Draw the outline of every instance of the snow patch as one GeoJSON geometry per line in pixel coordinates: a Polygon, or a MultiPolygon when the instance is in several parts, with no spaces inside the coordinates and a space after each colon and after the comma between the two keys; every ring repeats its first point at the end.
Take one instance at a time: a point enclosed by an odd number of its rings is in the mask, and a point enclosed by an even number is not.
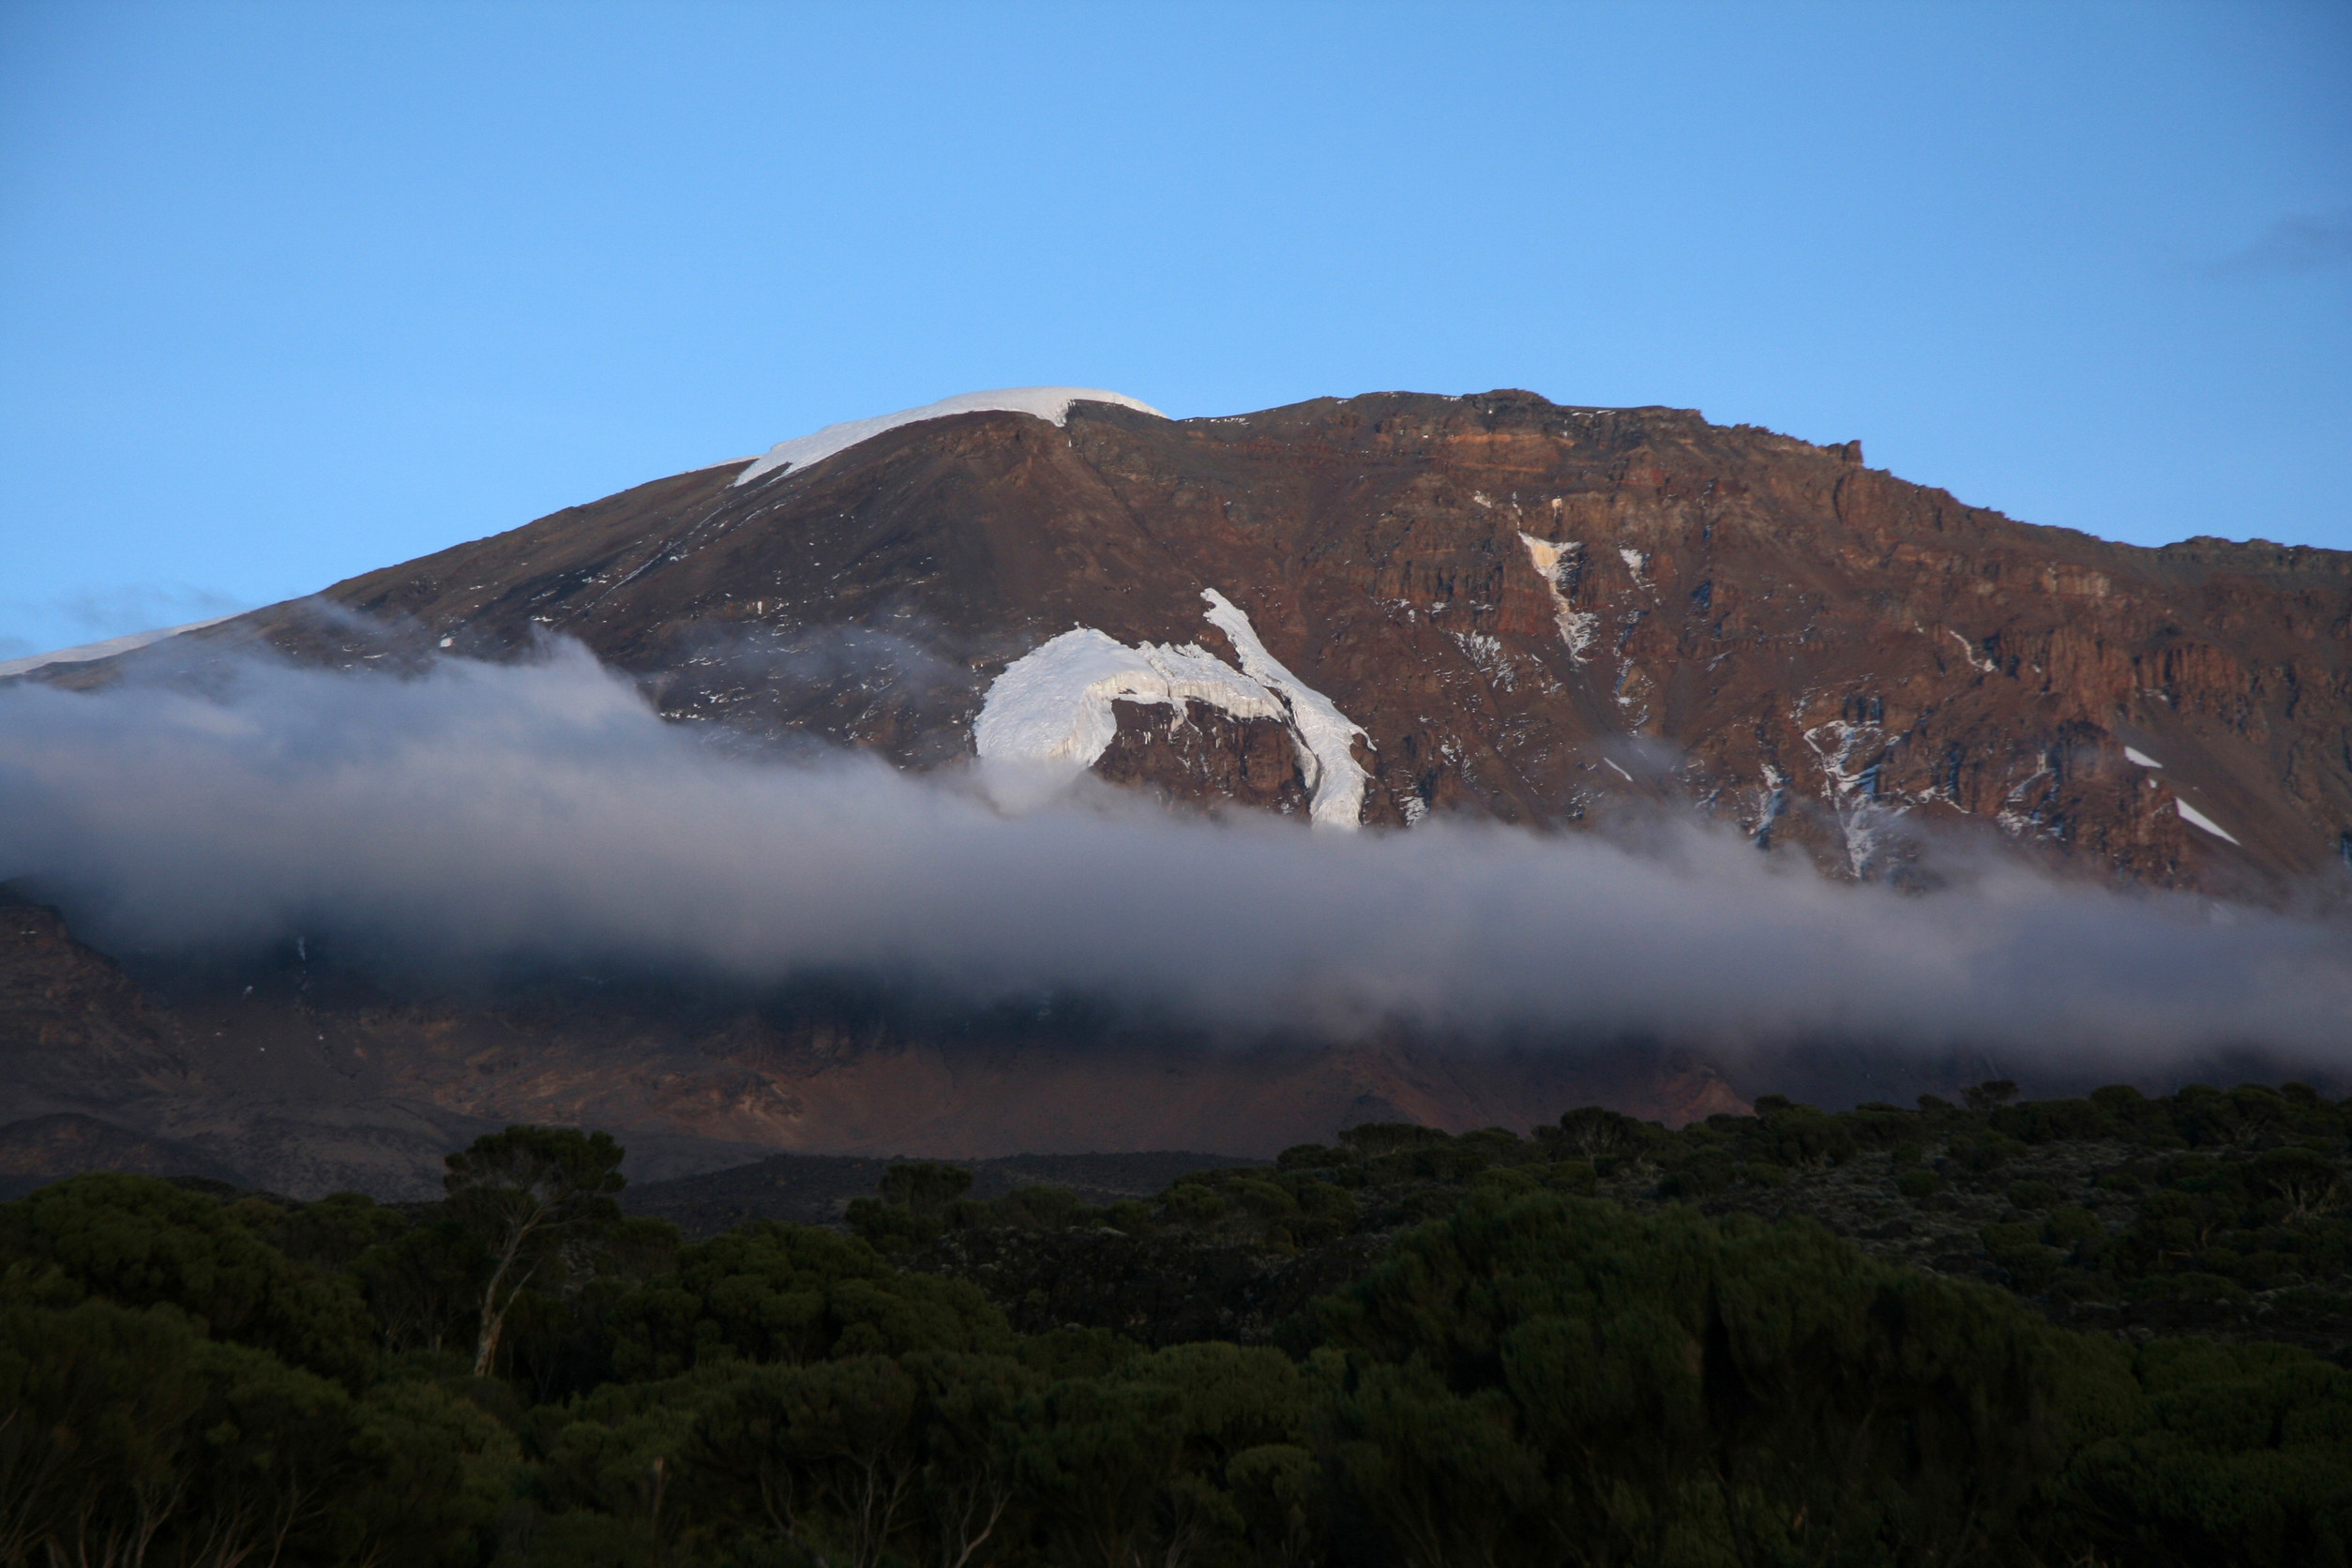
{"type": "Polygon", "coordinates": [[[1879,860],[1886,829],[1908,811],[1906,805],[1881,800],[1880,776],[1889,748],[1880,725],[1838,719],[1802,731],[1803,739],[1816,755],[1825,776],[1824,796],[1836,818],[1847,852],[1849,872],[1859,881],[1867,880],[1879,860]]]}
{"type": "Polygon", "coordinates": [[[2161,769],[2164,766],[2153,758],[2127,745],[2123,749],[2127,761],[2139,766],[2155,769],[2161,769]]]}
{"type": "Polygon", "coordinates": [[[1644,552],[1630,548],[1621,547],[1618,552],[1638,586],[1648,586],[1644,575],[1648,558],[1644,552]]]}
{"type": "Polygon", "coordinates": [[[1983,672],[1994,673],[1998,671],[1998,665],[1994,661],[1983,656],[1978,646],[1958,631],[1946,628],[1948,634],[1960,642],[1971,667],[1983,672]]]}
{"type": "Polygon", "coordinates": [[[975,750],[985,760],[1062,764],[1075,772],[1092,766],[1116,734],[1115,701],[1180,707],[1194,699],[1240,717],[1288,720],[1289,715],[1267,690],[1196,645],[1128,647],[1095,628],[1080,627],[1058,636],[1007,667],[990,686],[974,727],[975,750]]]}
{"type": "Polygon", "coordinates": [[[2177,812],[2182,820],[2210,834],[2235,845],[2240,843],[2235,837],[2200,811],[2176,797],[2174,803],[2177,812]]]}
{"type": "Polygon", "coordinates": [[[779,443],[744,470],[732,483],[739,487],[782,468],[807,467],[898,427],[962,414],[1003,411],[1028,414],[1058,426],[1064,425],[1070,406],[1079,401],[1107,402],[1165,418],[1164,413],[1130,397],[1102,389],[1071,387],[1029,387],[969,393],[889,415],[834,424],[810,434],[779,443]]]}
{"type": "Polygon", "coordinates": [[[1555,607],[1555,623],[1575,664],[1586,663],[1588,652],[1597,633],[1600,618],[1596,613],[1575,611],[1568,598],[1566,589],[1573,580],[1585,547],[1576,540],[1554,544],[1523,532],[1519,534],[1532,565],[1546,584],[1555,607]]]}
{"type": "Polygon", "coordinates": [[[1515,690],[1516,673],[1510,657],[1504,651],[1500,640],[1490,635],[1472,632],[1448,632],[1450,636],[1483,677],[1506,691],[1515,690]]]}
{"type": "Polygon", "coordinates": [[[127,654],[178,635],[225,622],[240,611],[163,628],[136,633],[99,641],[0,662],[0,678],[34,671],[53,665],[88,662],[127,654]]]}
{"type": "Polygon", "coordinates": [[[1233,641],[1244,672],[1276,695],[1287,705],[1296,743],[1317,763],[1309,782],[1314,793],[1309,818],[1318,826],[1354,830],[1360,823],[1363,795],[1370,777],[1352,757],[1352,742],[1366,733],[1336,708],[1330,699],[1299,679],[1263,648],[1246,614],[1214,589],[1202,590],[1211,607],[1207,617],[1233,641]]]}
{"type": "Polygon", "coordinates": [[[1301,681],[1264,649],[1245,613],[1214,590],[1204,590],[1209,620],[1229,638],[1243,664],[1240,671],[1196,644],[1127,646],[1095,628],[1080,627],[1063,633],[1011,664],[990,686],[973,728],[974,749],[984,761],[1077,774],[1098,761],[1116,734],[1115,701],[1175,707],[1197,700],[1243,719],[1274,719],[1289,728],[1311,792],[1310,821],[1319,827],[1356,828],[1368,776],[1353,759],[1350,742],[1364,733],[1319,692],[1301,681]]]}

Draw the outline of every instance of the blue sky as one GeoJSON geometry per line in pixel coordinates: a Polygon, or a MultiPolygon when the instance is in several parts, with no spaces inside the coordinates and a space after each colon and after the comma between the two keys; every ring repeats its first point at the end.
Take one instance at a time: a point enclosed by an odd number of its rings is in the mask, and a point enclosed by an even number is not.
{"type": "Polygon", "coordinates": [[[1822,441],[1862,438],[1870,462],[2025,519],[2148,544],[2206,533],[2352,549],[2352,6],[2303,5],[1006,6],[44,5],[0,5],[0,657],[266,602],[818,427],[979,388],[1043,383],[1112,386],[1180,415],[1238,412],[1329,393],[1528,387],[1565,402],[1679,405],[1822,441]]]}

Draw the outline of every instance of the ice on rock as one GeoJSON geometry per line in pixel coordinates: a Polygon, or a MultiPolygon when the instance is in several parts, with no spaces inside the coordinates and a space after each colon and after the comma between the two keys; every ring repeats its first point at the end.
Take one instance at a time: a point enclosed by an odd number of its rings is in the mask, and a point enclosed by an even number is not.
{"type": "Polygon", "coordinates": [[[2240,842],[2210,819],[2185,802],[2176,798],[2174,804],[2177,811],[2182,820],[2234,845],[2240,842]]]}
{"type": "Polygon", "coordinates": [[[781,442],[748,465],[732,483],[739,487],[782,468],[804,468],[898,427],[961,414],[1002,411],[1029,414],[1060,427],[1065,423],[1070,407],[1078,401],[1100,401],[1167,418],[1162,412],[1128,396],[1102,389],[1073,387],[1030,387],[967,393],[894,414],[830,425],[811,434],[781,442]]]}
{"type": "Polygon", "coordinates": [[[1206,590],[1207,619],[1229,638],[1243,665],[1238,671],[1196,644],[1125,644],[1093,627],[1079,627],[1061,634],[1013,663],[991,684],[973,729],[975,751],[985,761],[1079,773],[1096,761],[1116,736],[1115,701],[1178,707],[1196,700],[1243,719],[1274,719],[1289,728],[1311,792],[1310,819],[1317,826],[1352,829],[1358,825],[1368,776],[1353,759],[1351,742],[1364,733],[1323,694],[1303,682],[1265,650],[1245,613],[1214,590],[1206,590]]]}
{"type": "Polygon", "coordinates": [[[1599,626],[1598,614],[1575,611],[1565,592],[1584,547],[1577,540],[1559,543],[1544,540],[1522,531],[1519,535],[1533,565],[1549,590],[1555,611],[1555,623],[1575,664],[1584,664],[1599,626]]]}
{"type": "Polygon", "coordinates": [[[990,687],[974,726],[975,749],[984,760],[1064,764],[1078,772],[1097,761],[1116,734],[1114,701],[1177,706],[1195,699],[1240,717],[1289,720],[1289,714],[1267,689],[1196,645],[1123,644],[1093,627],[1079,627],[1058,636],[1007,667],[990,687]]]}
{"type": "Polygon", "coordinates": [[[1211,608],[1207,618],[1231,639],[1245,672],[1285,701],[1297,745],[1316,764],[1309,772],[1312,791],[1311,820],[1318,826],[1354,829],[1360,822],[1364,792],[1370,778],[1353,758],[1352,742],[1365,732],[1340,712],[1328,697],[1300,680],[1262,646],[1246,614],[1213,588],[1202,592],[1211,608]]]}

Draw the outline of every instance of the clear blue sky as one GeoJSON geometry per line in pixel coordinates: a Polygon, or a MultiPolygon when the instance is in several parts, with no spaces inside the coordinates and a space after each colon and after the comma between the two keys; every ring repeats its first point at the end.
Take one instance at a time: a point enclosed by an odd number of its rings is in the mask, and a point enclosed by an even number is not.
{"type": "Polygon", "coordinates": [[[1870,462],[2026,519],[2150,544],[2201,533],[2352,546],[2352,5],[871,6],[17,3],[0,3],[0,657],[285,597],[670,472],[754,452],[787,435],[972,389],[1050,382],[1115,387],[1181,415],[1244,411],[1331,392],[1526,386],[1565,402],[1675,404],[1822,441],[1862,437],[1870,462]]]}

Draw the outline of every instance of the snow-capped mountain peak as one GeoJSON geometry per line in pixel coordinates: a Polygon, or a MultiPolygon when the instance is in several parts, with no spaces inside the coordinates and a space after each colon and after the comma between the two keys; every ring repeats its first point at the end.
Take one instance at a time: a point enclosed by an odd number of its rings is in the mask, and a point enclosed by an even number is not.
{"type": "Polygon", "coordinates": [[[1070,406],[1078,401],[1105,402],[1165,418],[1162,412],[1136,399],[1105,389],[1061,386],[1042,386],[966,393],[887,415],[829,425],[815,432],[778,443],[743,471],[733,482],[739,487],[780,469],[807,466],[898,427],[963,414],[1003,411],[1029,414],[1060,427],[1065,422],[1070,406]]]}

